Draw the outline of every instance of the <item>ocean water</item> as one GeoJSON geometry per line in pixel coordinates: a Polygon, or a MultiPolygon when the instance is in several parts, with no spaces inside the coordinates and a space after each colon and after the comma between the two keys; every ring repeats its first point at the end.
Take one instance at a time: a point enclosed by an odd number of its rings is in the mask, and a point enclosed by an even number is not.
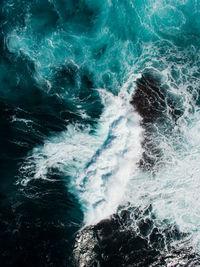
{"type": "Polygon", "coordinates": [[[0,180],[0,266],[29,266],[33,267],[66,266],[200,266],[200,209],[199,205],[200,167],[200,48],[200,0],[194,0],[32,0],[1,0],[0,7],[0,180]]]}

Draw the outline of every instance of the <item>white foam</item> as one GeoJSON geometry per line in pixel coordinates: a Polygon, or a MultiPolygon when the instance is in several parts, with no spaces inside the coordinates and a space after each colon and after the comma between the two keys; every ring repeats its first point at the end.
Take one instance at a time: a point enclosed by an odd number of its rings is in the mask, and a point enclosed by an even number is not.
{"type": "MultiPolygon", "coordinates": [[[[77,125],[69,125],[66,131],[46,141],[44,146],[35,148],[27,162],[23,167],[23,171],[32,170],[33,178],[47,179],[48,168],[56,167],[65,174],[66,179],[70,180],[70,190],[80,199],[85,215],[85,224],[93,224],[114,213],[119,205],[125,201],[130,201],[136,206],[145,206],[151,203],[158,221],[166,220],[177,225],[180,230],[191,234],[193,244],[200,250],[200,219],[200,210],[198,201],[200,197],[199,189],[200,181],[200,169],[199,165],[200,155],[199,110],[193,105],[192,94],[187,91],[187,86],[193,86],[193,93],[198,86],[198,82],[195,78],[191,80],[192,73],[185,74],[186,68],[195,74],[198,66],[193,65],[192,70],[187,66],[190,62],[182,64],[182,62],[176,64],[168,62],[168,56],[173,54],[178,58],[184,58],[188,51],[177,52],[174,47],[169,45],[166,49],[166,55],[162,58],[154,57],[156,51],[150,47],[143,51],[148,55],[142,55],[139,63],[149,55],[153,61],[149,67],[154,68],[155,63],[163,68],[158,72],[164,76],[163,82],[167,84],[173,95],[179,99],[185,111],[182,117],[177,121],[171,136],[166,136],[161,132],[157,140],[164,152],[162,168],[159,167],[155,177],[150,173],[144,173],[138,169],[136,164],[142,156],[141,142],[142,136],[142,129],[139,125],[140,119],[130,104],[130,94],[126,93],[130,83],[126,83],[117,97],[103,89],[98,90],[104,105],[104,110],[95,130],[88,126],[82,129],[77,125]],[[172,66],[180,73],[176,86],[172,85],[176,82],[172,75],[172,66]]],[[[26,184],[31,179],[30,176],[22,182],[26,184]]],[[[135,81],[136,77],[131,77],[130,80],[135,81]]]]}
{"type": "Polygon", "coordinates": [[[109,122],[107,134],[99,149],[92,159],[90,164],[80,172],[75,184],[78,186],[82,185],[84,189],[80,196],[80,197],[84,203],[85,201],[87,210],[86,213],[85,220],[87,224],[92,224],[114,213],[124,197],[124,193],[128,182],[137,168],[136,165],[141,155],[141,134],[142,130],[139,124],[139,117],[134,113],[132,108],[127,100],[120,97],[114,97],[106,94],[104,96],[107,108],[101,120],[102,128],[109,122]]]}
{"type": "MultiPolygon", "coordinates": [[[[85,224],[92,224],[114,213],[122,200],[128,181],[132,177],[135,170],[137,169],[136,164],[141,156],[142,151],[141,146],[142,130],[139,124],[140,117],[134,112],[133,108],[130,104],[130,95],[126,94],[126,89],[122,88],[120,95],[116,96],[102,89],[98,90],[105,108],[94,133],[91,133],[91,127],[80,130],[78,126],[70,125],[66,131],[46,141],[44,146],[35,148],[22,171],[34,169],[33,179],[47,179],[47,172],[50,167],[57,168],[64,173],[66,179],[70,179],[70,189],[79,199],[82,204],[85,215],[85,224]]],[[[26,184],[31,179],[30,176],[21,183],[26,184]]]]}
{"type": "Polygon", "coordinates": [[[178,227],[180,231],[190,234],[192,243],[194,248],[200,249],[200,208],[199,204],[200,194],[199,187],[200,189],[200,168],[199,164],[200,158],[200,133],[199,120],[190,126],[182,130],[185,131],[184,141],[181,139],[183,143],[179,143],[180,149],[174,151],[170,144],[169,145],[164,159],[165,165],[154,177],[147,173],[137,173],[129,185],[129,199],[127,196],[127,200],[131,201],[134,205],[143,207],[151,203],[156,217],[158,221],[168,220],[169,223],[175,223],[178,227]]]}
{"type": "Polygon", "coordinates": [[[129,182],[128,190],[126,194],[126,201],[130,201],[133,206],[137,206],[144,207],[150,204],[152,205],[153,211],[156,216],[156,221],[160,223],[164,220],[176,224],[180,231],[190,234],[190,240],[194,248],[200,251],[200,207],[199,205],[200,193],[199,189],[200,185],[200,129],[199,122],[200,120],[199,109],[196,105],[193,96],[198,95],[199,87],[198,82],[195,78],[195,73],[197,73],[197,61],[194,61],[190,69],[190,59],[185,57],[189,52],[195,55],[196,52],[189,48],[181,52],[172,48],[167,51],[164,57],[160,60],[167,63],[165,69],[158,73],[165,76],[164,83],[168,85],[168,92],[171,92],[177,101],[178,105],[183,108],[184,112],[182,116],[174,123],[172,133],[167,135],[161,128],[156,136],[154,141],[158,143],[164,154],[161,159],[162,165],[159,161],[156,175],[149,172],[145,173],[138,171],[129,182]],[[171,73],[174,68],[179,73],[179,77],[176,81],[171,73]],[[174,55],[173,62],[166,62],[173,51],[174,55]],[[187,69],[187,76],[181,69],[187,69]],[[179,59],[184,59],[184,65],[179,59]],[[187,90],[190,85],[191,89],[187,90]],[[176,87],[173,87],[175,82],[176,87]]]}

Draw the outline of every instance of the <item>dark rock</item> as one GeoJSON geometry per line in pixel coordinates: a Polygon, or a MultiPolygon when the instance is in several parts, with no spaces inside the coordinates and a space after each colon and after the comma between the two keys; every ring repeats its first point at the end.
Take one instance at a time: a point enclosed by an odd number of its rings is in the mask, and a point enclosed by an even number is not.
{"type": "Polygon", "coordinates": [[[160,86],[161,86],[160,82],[154,76],[149,73],[144,73],[141,78],[137,80],[136,84],[137,86],[136,91],[132,99],[131,103],[135,108],[137,111],[141,116],[143,120],[143,123],[155,123],[158,118],[163,116],[166,110],[166,105],[165,96],[163,91],[160,86]]]}
{"type": "Polygon", "coordinates": [[[143,73],[141,78],[136,81],[136,89],[135,93],[132,98],[131,103],[142,118],[141,125],[144,129],[144,135],[143,139],[142,146],[144,150],[142,157],[139,163],[140,168],[146,171],[152,171],[152,173],[156,173],[156,166],[159,166],[159,163],[162,157],[163,152],[158,143],[157,139],[156,139],[158,135],[166,135],[166,136],[171,134],[178,119],[183,113],[180,102],[173,98],[168,89],[163,85],[159,76],[157,73],[151,71],[147,71],[143,73]]]}
{"type": "Polygon", "coordinates": [[[119,209],[118,213],[113,215],[111,218],[104,220],[95,225],[86,227],[78,232],[73,252],[74,260],[72,266],[80,267],[97,266],[101,267],[110,266],[120,267],[135,266],[171,266],[166,264],[177,264],[173,266],[187,266],[187,262],[196,262],[200,263],[199,255],[193,253],[191,248],[187,248],[186,244],[183,248],[174,248],[174,241],[178,241],[183,242],[187,240],[187,235],[178,231],[175,227],[164,222],[162,224],[158,229],[155,224],[154,217],[151,210],[148,208],[143,211],[132,207],[131,209],[123,207],[119,209]],[[183,261],[181,260],[180,255],[182,255],[183,261]],[[185,264],[186,265],[181,265],[181,262],[185,264]]]}

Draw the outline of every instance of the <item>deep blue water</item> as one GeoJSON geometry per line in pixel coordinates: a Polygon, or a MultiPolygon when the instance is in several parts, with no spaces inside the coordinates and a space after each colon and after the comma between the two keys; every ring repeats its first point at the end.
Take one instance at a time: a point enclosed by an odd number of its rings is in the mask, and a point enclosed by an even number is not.
{"type": "Polygon", "coordinates": [[[200,246],[200,212],[199,203],[200,169],[199,165],[200,155],[200,99],[199,95],[200,79],[200,0],[30,0],[2,0],[0,4],[0,266],[28,266],[33,267],[60,266],[198,266],[200,246]]]}

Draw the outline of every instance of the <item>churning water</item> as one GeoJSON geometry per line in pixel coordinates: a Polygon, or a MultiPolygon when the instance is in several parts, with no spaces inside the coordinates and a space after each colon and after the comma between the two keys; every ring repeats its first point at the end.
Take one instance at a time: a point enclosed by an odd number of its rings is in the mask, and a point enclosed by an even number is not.
{"type": "Polygon", "coordinates": [[[1,183],[0,188],[1,206],[1,241],[6,243],[2,244],[0,260],[4,266],[84,266],[199,266],[198,256],[200,251],[200,208],[199,204],[200,168],[200,34],[200,0],[52,0],[7,0],[0,3],[0,20],[1,24],[0,39],[1,58],[0,65],[0,105],[1,183]],[[188,251],[192,258],[173,256],[171,262],[168,255],[158,263],[158,256],[144,263],[141,254],[137,257],[114,262],[108,260],[110,254],[98,261],[98,252],[91,254],[90,247],[85,248],[80,235],[94,243],[84,231],[95,231],[95,225],[106,219],[112,223],[114,214],[122,218],[123,212],[130,212],[129,217],[123,227],[127,233],[134,233],[148,242],[149,250],[156,250],[161,254],[169,255],[173,250],[188,251]],[[141,220],[149,220],[151,226],[144,235],[139,227],[141,220]],[[156,230],[163,236],[155,240],[152,236],[156,230]],[[166,234],[172,227],[177,234],[166,234]],[[151,216],[144,212],[149,207],[151,216]],[[136,209],[142,212],[136,217],[136,209]]]}

